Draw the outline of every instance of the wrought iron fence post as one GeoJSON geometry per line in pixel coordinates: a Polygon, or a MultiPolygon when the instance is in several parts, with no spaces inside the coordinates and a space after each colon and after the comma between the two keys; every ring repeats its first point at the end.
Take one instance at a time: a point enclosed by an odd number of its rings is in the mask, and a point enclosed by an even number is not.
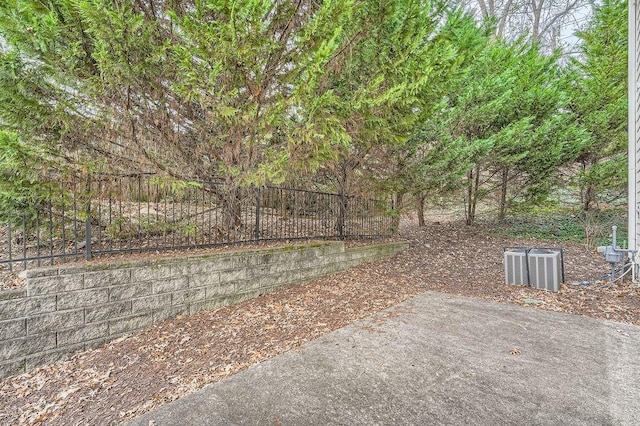
{"type": "Polygon", "coordinates": [[[91,181],[90,174],[87,178],[87,184],[86,193],[87,199],[85,209],[86,216],[85,219],[85,260],[92,260],[92,240],[91,217],[91,181]]]}
{"type": "Polygon", "coordinates": [[[339,196],[339,202],[338,233],[340,240],[344,239],[345,235],[346,209],[347,211],[347,198],[341,189],[339,196]]]}
{"type": "Polygon", "coordinates": [[[399,208],[400,204],[398,204],[397,199],[394,195],[391,195],[391,220],[389,224],[389,230],[391,234],[395,234],[397,231],[399,226],[399,222],[400,218],[399,217],[400,213],[399,208]]]}
{"type": "Polygon", "coordinates": [[[260,187],[256,187],[256,208],[255,217],[256,215],[255,222],[255,231],[254,233],[255,241],[259,241],[260,239],[260,187]]]}

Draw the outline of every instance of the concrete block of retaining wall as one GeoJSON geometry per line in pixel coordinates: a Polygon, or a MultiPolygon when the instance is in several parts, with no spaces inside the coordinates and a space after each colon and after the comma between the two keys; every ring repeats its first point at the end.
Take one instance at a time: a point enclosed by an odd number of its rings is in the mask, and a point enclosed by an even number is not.
{"type": "Polygon", "coordinates": [[[26,359],[26,369],[27,371],[43,364],[55,362],[64,359],[68,358],[69,355],[76,351],[83,350],[85,345],[81,344],[71,345],[58,348],[28,356],[26,359]]]}
{"type": "Polygon", "coordinates": [[[187,289],[189,286],[189,281],[187,277],[177,277],[175,278],[170,278],[163,280],[157,280],[153,282],[153,293],[156,294],[171,292],[179,290],[187,289]]]}
{"type": "Polygon", "coordinates": [[[47,276],[51,276],[58,275],[59,267],[42,267],[44,268],[27,269],[24,273],[27,279],[32,278],[47,276]]]}
{"type": "Polygon", "coordinates": [[[177,291],[172,293],[172,305],[178,305],[186,303],[190,303],[206,299],[206,288],[199,288],[177,291]]]}
{"type": "Polygon", "coordinates": [[[109,321],[109,334],[114,335],[132,331],[140,329],[152,325],[153,321],[153,317],[151,312],[144,312],[146,313],[132,315],[127,317],[117,319],[109,321]]]}
{"type": "Polygon", "coordinates": [[[214,274],[220,270],[233,269],[242,265],[237,261],[236,256],[230,255],[229,258],[222,257],[218,254],[209,256],[205,256],[194,258],[189,258],[188,262],[184,264],[180,263],[172,264],[172,272],[173,276],[209,274],[214,274]]]}
{"type": "Polygon", "coordinates": [[[112,302],[100,306],[85,308],[85,322],[88,323],[98,322],[130,315],[132,312],[132,303],[129,299],[125,301],[112,302]]]}
{"type": "Polygon", "coordinates": [[[334,266],[323,265],[322,267],[301,269],[297,272],[298,278],[297,282],[308,281],[331,274],[340,270],[337,266],[333,267],[334,266]]]}
{"type": "Polygon", "coordinates": [[[63,346],[70,345],[79,343],[83,343],[90,340],[106,337],[108,336],[109,328],[107,321],[102,323],[88,324],[69,330],[62,331],[57,333],[57,346],[63,346]]]}
{"type": "Polygon", "coordinates": [[[229,295],[219,299],[219,306],[228,306],[239,303],[243,301],[251,299],[260,296],[258,295],[269,293],[263,289],[260,290],[254,290],[241,293],[237,293],[232,295],[229,295]]]}
{"type": "Polygon", "coordinates": [[[171,263],[170,267],[172,276],[186,276],[198,273],[203,273],[202,269],[201,262],[194,261],[190,260],[186,260],[182,262],[171,263]]]}
{"type": "Polygon", "coordinates": [[[84,288],[88,289],[89,288],[122,285],[130,282],[131,278],[131,269],[115,269],[113,270],[106,270],[90,272],[86,272],[84,275],[84,288]]]}
{"type": "Polygon", "coordinates": [[[55,311],[56,307],[56,295],[50,295],[49,296],[22,298],[24,299],[13,299],[0,302],[0,320],[9,319],[34,315],[55,311]]]}
{"type": "MultiPolygon", "coordinates": [[[[250,267],[262,268],[265,265],[270,265],[278,263],[282,261],[282,258],[274,251],[264,253],[257,253],[247,257],[247,266],[250,267]]],[[[293,250],[290,251],[293,253],[293,250]]]]}
{"type": "Polygon", "coordinates": [[[112,335],[107,336],[109,337],[95,339],[83,342],[84,344],[84,350],[88,349],[93,348],[99,347],[107,343],[116,339],[116,337],[112,335]]]}
{"type": "Polygon", "coordinates": [[[27,319],[27,332],[29,335],[34,334],[51,331],[57,331],[71,328],[85,324],[84,323],[84,309],[74,309],[76,310],[60,311],[33,317],[27,319]]]}
{"type": "Polygon", "coordinates": [[[196,302],[189,304],[189,314],[192,315],[200,312],[206,310],[211,310],[216,309],[222,306],[224,306],[219,299],[209,299],[200,302],[196,302]]]}
{"type": "Polygon", "coordinates": [[[19,360],[14,360],[2,363],[0,363],[0,379],[14,375],[24,373],[26,370],[26,362],[24,358],[19,360]]]}
{"type": "Polygon", "coordinates": [[[131,269],[131,281],[135,282],[151,280],[160,280],[168,278],[172,276],[171,268],[171,264],[157,264],[149,266],[141,267],[136,267],[131,269]]]}
{"type": "MultiPolygon", "coordinates": [[[[299,280],[299,271],[295,270],[288,270],[290,271],[282,272],[277,274],[273,274],[261,276],[258,280],[258,288],[268,288],[282,286],[280,285],[296,282],[299,280]]],[[[249,287],[248,289],[254,289],[249,287]]]]}
{"type": "Polygon", "coordinates": [[[168,308],[161,308],[153,311],[153,323],[156,324],[167,320],[175,317],[179,315],[184,315],[189,314],[189,305],[178,305],[172,306],[168,308]]]}
{"type": "Polygon", "coordinates": [[[73,274],[75,275],[38,277],[36,278],[28,279],[27,284],[27,295],[30,296],[64,292],[68,291],[79,290],[83,288],[83,274],[73,274]]]}
{"type": "Polygon", "coordinates": [[[107,303],[109,300],[109,292],[108,288],[96,288],[92,289],[61,293],[57,295],[57,310],[65,310],[80,307],[87,307],[107,303]]]}
{"type": "Polygon", "coordinates": [[[367,263],[374,261],[375,259],[369,260],[371,261],[363,262],[363,261],[359,259],[354,259],[356,260],[349,260],[345,262],[346,268],[351,268],[367,263]]]}
{"type": "Polygon", "coordinates": [[[300,259],[295,265],[295,270],[303,269],[312,268],[320,266],[324,264],[324,258],[311,257],[309,258],[300,259]]]}
{"type": "MultiPolygon", "coordinates": [[[[345,254],[345,258],[351,260],[360,259],[368,257],[371,253],[366,252],[366,251],[361,248],[356,248],[348,250],[345,254]]],[[[374,253],[374,257],[376,254],[378,253],[374,253]]]]}
{"type": "Polygon", "coordinates": [[[5,340],[17,338],[26,336],[26,318],[18,318],[20,319],[15,319],[3,321],[0,321],[0,340],[5,340]]]}
{"type": "Polygon", "coordinates": [[[236,269],[240,268],[247,269],[252,269],[256,267],[260,267],[263,263],[263,259],[266,254],[264,256],[260,254],[252,253],[247,253],[244,260],[243,264],[238,266],[235,268],[227,268],[230,269],[236,269]]]}
{"type": "Polygon", "coordinates": [[[141,298],[133,299],[132,302],[132,313],[144,312],[159,308],[171,306],[171,293],[166,293],[164,294],[154,295],[141,298]]]}
{"type": "Polygon", "coordinates": [[[234,269],[236,270],[220,271],[220,283],[222,284],[242,280],[246,278],[247,274],[245,269],[234,269]]]}
{"type": "Polygon", "coordinates": [[[235,293],[236,289],[236,282],[227,282],[229,283],[218,284],[220,285],[210,286],[206,287],[206,299],[214,298],[235,293]]]}
{"type": "Polygon", "coordinates": [[[212,272],[208,273],[199,273],[189,276],[189,287],[207,287],[213,285],[217,285],[220,281],[219,276],[219,272],[212,272]]]}
{"type": "Polygon", "coordinates": [[[294,270],[298,268],[297,263],[280,262],[276,262],[271,264],[265,265],[257,271],[261,271],[266,274],[274,274],[294,270]]]}
{"type": "Polygon", "coordinates": [[[261,288],[261,283],[260,278],[255,277],[251,279],[243,280],[235,282],[235,292],[242,292],[254,290],[261,288]]]}
{"type": "Polygon", "coordinates": [[[93,348],[98,347],[104,345],[108,345],[112,342],[117,340],[121,338],[126,338],[133,334],[129,331],[125,332],[116,334],[110,334],[108,337],[95,339],[84,342],[85,349],[93,348]]]}
{"type": "Polygon", "coordinates": [[[297,246],[299,247],[286,247],[282,249],[253,257],[256,261],[253,266],[260,268],[266,265],[272,266],[275,265],[294,265],[303,258],[309,254],[308,250],[304,247],[297,246]]]}
{"type": "Polygon", "coordinates": [[[320,245],[314,248],[317,256],[326,256],[345,252],[344,242],[334,242],[320,245]]]}
{"type": "Polygon", "coordinates": [[[48,333],[50,334],[45,334],[30,336],[14,339],[4,341],[0,341],[0,361],[6,361],[56,347],[56,333],[48,333]]]}
{"type": "Polygon", "coordinates": [[[6,290],[0,290],[0,301],[15,299],[26,297],[27,294],[26,289],[8,289],[6,290]]]}
{"type": "Polygon", "coordinates": [[[245,254],[236,253],[218,254],[210,256],[205,256],[201,258],[201,268],[197,273],[208,273],[245,267],[246,263],[246,258],[250,252],[245,252],[245,254]]]}
{"type": "Polygon", "coordinates": [[[152,282],[144,282],[140,283],[131,283],[123,286],[109,287],[109,301],[116,301],[129,300],[135,298],[152,295],[152,282]]]}
{"type": "Polygon", "coordinates": [[[93,269],[95,269],[95,266],[91,267],[91,266],[84,267],[78,266],[64,266],[63,265],[56,267],[58,268],[57,275],[65,275],[80,274],[84,274],[85,272],[89,272],[93,269]]]}

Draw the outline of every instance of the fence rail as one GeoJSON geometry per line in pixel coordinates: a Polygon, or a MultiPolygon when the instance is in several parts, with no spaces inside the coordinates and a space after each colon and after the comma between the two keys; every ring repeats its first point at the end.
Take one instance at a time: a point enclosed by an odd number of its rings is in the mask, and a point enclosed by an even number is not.
{"type": "Polygon", "coordinates": [[[265,241],[328,238],[365,238],[391,235],[392,222],[389,206],[378,200],[321,192],[268,186],[258,187],[231,187],[218,182],[179,183],[158,181],[152,176],[132,176],[104,176],[78,183],[64,185],[65,189],[36,209],[3,217],[5,224],[0,225],[0,268],[14,270],[92,258],[108,254],[212,247],[222,245],[265,241]]]}

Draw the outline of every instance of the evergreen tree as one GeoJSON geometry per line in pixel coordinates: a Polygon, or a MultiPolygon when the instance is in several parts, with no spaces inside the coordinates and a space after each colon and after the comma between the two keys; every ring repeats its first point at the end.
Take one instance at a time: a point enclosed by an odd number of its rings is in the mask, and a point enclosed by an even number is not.
{"type": "Polygon", "coordinates": [[[510,43],[492,38],[486,32],[474,45],[474,52],[457,79],[450,83],[444,107],[436,116],[438,121],[449,123],[448,141],[456,141],[451,151],[467,159],[465,202],[466,220],[469,225],[475,221],[478,202],[493,194],[497,194],[499,218],[504,218],[510,199],[530,197],[551,184],[559,166],[566,162],[569,142],[566,138],[576,133],[567,129],[568,115],[563,110],[567,104],[567,97],[563,88],[564,77],[555,57],[542,55],[537,47],[521,41],[510,43]]]}
{"type": "Polygon", "coordinates": [[[358,2],[353,0],[317,1],[242,0],[172,1],[53,0],[45,2],[10,0],[0,3],[1,34],[7,44],[0,61],[0,126],[18,135],[26,144],[43,143],[75,165],[101,158],[109,169],[127,172],[160,172],[179,179],[223,180],[228,192],[220,194],[230,225],[238,222],[238,187],[250,183],[282,182],[288,172],[311,171],[328,162],[361,156],[373,145],[405,138],[418,93],[428,82],[429,36],[435,21],[431,1],[358,2]]]}
{"type": "Polygon", "coordinates": [[[582,58],[573,62],[578,74],[572,95],[573,100],[571,108],[578,125],[582,127],[587,135],[587,139],[577,155],[578,172],[575,177],[580,190],[582,210],[588,211],[600,200],[611,200],[626,194],[627,170],[627,114],[628,110],[627,95],[627,2],[618,0],[606,0],[596,10],[594,19],[586,30],[578,34],[583,39],[582,58]]]}

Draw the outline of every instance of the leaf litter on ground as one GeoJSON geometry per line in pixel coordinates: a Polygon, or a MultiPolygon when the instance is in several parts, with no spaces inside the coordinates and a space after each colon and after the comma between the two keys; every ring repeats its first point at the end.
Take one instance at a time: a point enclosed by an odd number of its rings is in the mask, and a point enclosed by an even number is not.
{"type": "MultiPolygon", "coordinates": [[[[502,258],[503,246],[546,247],[559,244],[549,241],[500,237],[488,227],[470,228],[458,223],[432,223],[422,228],[410,223],[404,225],[401,236],[410,246],[394,258],[364,265],[320,279],[286,288],[231,306],[190,316],[180,316],[149,328],[137,334],[115,340],[97,348],[78,353],[65,360],[43,366],[0,382],[0,425],[46,424],[65,425],[88,424],[119,424],[289,350],[297,350],[306,342],[384,310],[425,291],[435,291],[554,311],[583,315],[640,325],[640,288],[628,281],[618,282],[610,286],[589,286],[564,284],[558,294],[526,287],[505,285],[502,258]]],[[[607,272],[609,267],[599,254],[576,243],[563,243],[566,277],[569,283],[591,281],[607,272]]],[[[518,348],[513,348],[514,355],[520,352],[518,348]]]]}

